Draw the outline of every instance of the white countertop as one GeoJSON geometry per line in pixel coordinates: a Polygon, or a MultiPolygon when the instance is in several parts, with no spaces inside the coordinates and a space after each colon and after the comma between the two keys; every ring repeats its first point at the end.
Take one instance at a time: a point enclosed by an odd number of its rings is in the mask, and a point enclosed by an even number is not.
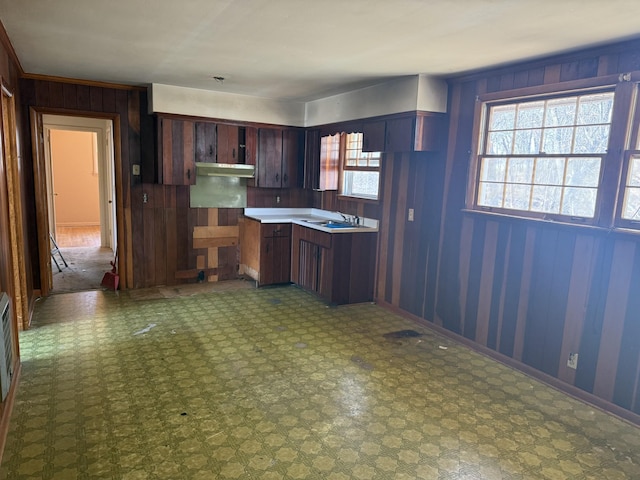
{"type": "MultiPolygon", "coordinates": [[[[244,208],[244,216],[260,221],[262,223],[291,223],[333,234],[346,233],[355,233],[378,232],[378,220],[360,217],[360,226],[335,228],[326,227],[310,222],[319,221],[337,221],[342,222],[343,218],[339,213],[335,212],[312,208],[244,208]]],[[[353,215],[347,215],[349,218],[353,215]]]]}

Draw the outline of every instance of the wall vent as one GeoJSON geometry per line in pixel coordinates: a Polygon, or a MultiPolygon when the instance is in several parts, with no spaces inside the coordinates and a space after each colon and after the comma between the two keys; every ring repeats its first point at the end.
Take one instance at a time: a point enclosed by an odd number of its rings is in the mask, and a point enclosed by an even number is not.
{"type": "Polygon", "coordinates": [[[4,401],[9,391],[13,374],[12,327],[12,318],[9,297],[6,293],[0,293],[0,314],[1,318],[0,325],[0,380],[1,400],[4,401]]]}

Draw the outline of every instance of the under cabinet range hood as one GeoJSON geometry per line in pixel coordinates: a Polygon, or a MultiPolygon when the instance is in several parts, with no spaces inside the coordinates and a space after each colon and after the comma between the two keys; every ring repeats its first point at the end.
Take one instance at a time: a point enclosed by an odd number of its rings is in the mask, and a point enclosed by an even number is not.
{"type": "Polygon", "coordinates": [[[255,165],[240,164],[212,163],[196,162],[196,176],[205,176],[209,177],[214,176],[246,178],[254,178],[255,174],[255,165]]]}

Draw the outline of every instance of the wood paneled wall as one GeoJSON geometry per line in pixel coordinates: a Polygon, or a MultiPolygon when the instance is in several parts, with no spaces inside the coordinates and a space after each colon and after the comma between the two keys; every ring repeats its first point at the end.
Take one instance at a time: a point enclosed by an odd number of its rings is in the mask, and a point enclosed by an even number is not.
{"type": "Polygon", "coordinates": [[[592,229],[464,212],[476,95],[529,86],[555,84],[580,79],[640,70],[640,42],[635,41],[476,74],[450,82],[449,112],[450,123],[447,159],[419,159],[415,154],[395,155],[384,163],[382,227],[377,292],[379,301],[433,323],[505,358],[527,370],[550,376],[570,390],[592,394],[592,398],[637,422],[640,418],[640,361],[640,236],[592,229]],[[568,353],[579,353],[578,370],[567,368],[568,353]],[[407,208],[415,208],[416,221],[407,222],[407,208]]]}
{"type": "MultiPolygon", "coordinates": [[[[199,271],[204,271],[208,280],[222,280],[236,277],[239,263],[237,245],[212,248],[195,248],[193,238],[195,227],[212,226],[236,226],[241,209],[193,209],[189,207],[189,187],[142,183],[141,178],[153,180],[154,174],[148,170],[155,168],[155,144],[153,136],[154,118],[147,113],[146,91],[130,90],[33,79],[22,79],[24,127],[27,136],[25,144],[30,146],[29,107],[51,109],[60,113],[117,114],[120,122],[122,193],[124,209],[124,231],[122,236],[126,261],[128,288],[139,288],[198,281],[199,271]],[[141,164],[142,177],[135,177],[130,174],[133,164],[141,164]]],[[[249,187],[248,192],[248,205],[254,207],[307,207],[311,205],[311,192],[300,189],[262,189],[249,187]]],[[[36,231],[32,155],[28,147],[24,152],[28,158],[25,171],[29,191],[28,220],[29,238],[35,238],[36,231]]],[[[37,246],[32,244],[29,251],[33,266],[33,276],[38,282],[40,277],[37,246]]]]}

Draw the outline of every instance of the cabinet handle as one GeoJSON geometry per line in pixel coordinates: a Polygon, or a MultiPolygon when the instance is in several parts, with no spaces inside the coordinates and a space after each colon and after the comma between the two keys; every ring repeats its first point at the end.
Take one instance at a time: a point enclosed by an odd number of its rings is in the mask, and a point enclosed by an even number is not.
{"type": "Polygon", "coordinates": [[[267,243],[266,246],[266,253],[269,253],[269,243],[267,243]]]}
{"type": "Polygon", "coordinates": [[[209,155],[213,155],[213,148],[211,144],[209,147],[209,155]]]}
{"type": "Polygon", "coordinates": [[[283,183],[285,183],[285,185],[288,181],[288,175],[285,173],[283,177],[283,183]]]}
{"type": "Polygon", "coordinates": [[[275,181],[278,182],[279,180],[279,174],[276,174],[275,177],[275,181]]]}
{"type": "Polygon", "coordinates": [[[232,158],[235,159],[236,157],[236,150],[234,147],[232,150],[232,158]]]}
{"type": "Polygon", "coordinates": [[[187,171],[187,178],[190,180],[191,175],[190,170],[189,168],[187,171]]]}

